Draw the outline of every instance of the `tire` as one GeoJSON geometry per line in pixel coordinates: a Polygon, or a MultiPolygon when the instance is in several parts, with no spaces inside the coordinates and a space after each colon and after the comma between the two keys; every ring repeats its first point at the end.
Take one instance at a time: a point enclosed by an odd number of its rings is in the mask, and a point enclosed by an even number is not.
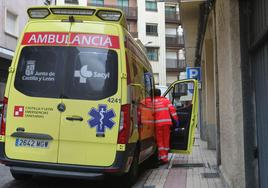
{"type": "Polygon", "coordinates": [[[14,171],[10,171],[12,176],[15,180],[27,180],[32,178],[32,175],[28,174],[19,173],[14,171]]]}
{"type": "Polygon", "coordinates": [[[129,172],[124,176],[123,181],[124,188],[131,188],[131,186],[135,184],[138,179],[139,173],[139,167],[138,158],[139,154],[137,150],[136,149],[133,159],[129,172]]]}

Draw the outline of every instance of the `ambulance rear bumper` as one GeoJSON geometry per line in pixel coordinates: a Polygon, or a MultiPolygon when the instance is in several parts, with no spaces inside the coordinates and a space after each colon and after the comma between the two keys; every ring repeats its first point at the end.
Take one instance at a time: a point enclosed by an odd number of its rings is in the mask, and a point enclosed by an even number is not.
{"type": "Polygon", "coordinates": [[[128,169],[127,163],[129,158],[134,155],[135,148],[135,144],[128,144],[125,152],[117,151],[116,154],[115,161],[111,166],[107,167],[91,166],[80,165],[66,164],[54,163],[40,162],[9,159],[5,154],[4,148],[5,144],[0,142],[0,163],[10,167],[10,170],[16,173],[51,176],[56,177],[69,177],[73,178],[100,179],[107,175],[120,175],[126,172],[126,169],[128,169]]]}
{"type": "Polygon", "coordinates": [[[67,171],[59,170],[47,169],[35,168],[21,167],[11,166],[10,169],[13,172],[24,174],[41,175],[55,177],[73,178],[86,179],[102,179],[104,178],[104,174],[102,173],[97,173],[83,172],[79,172],[67,171]]]}

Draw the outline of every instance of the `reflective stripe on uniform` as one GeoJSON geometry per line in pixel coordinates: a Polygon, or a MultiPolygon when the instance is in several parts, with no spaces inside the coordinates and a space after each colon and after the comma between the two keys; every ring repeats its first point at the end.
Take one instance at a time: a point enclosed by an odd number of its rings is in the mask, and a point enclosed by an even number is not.
{"type": "Polygon", "coordinates": [[[175,116],[177,115],[177,113],[173,113],[170,115],[175,116]]]}
{"type": "Polygon", "coordinates": [[[154,123],[156,121],[152,120],[142,120],[142,123],[154,123]]]}
{"type": "Polygon", "coordinates": [[[168,107],[171,107],[172,105],[173,104],[168,104],[168,107]]]}
{"type": "Polygon", "coordinates": [[[158,149],[159,151],[162,150],[168,151],[169,149],[170,148],[160,147],[158,149]]]}
{"type": "Polygon", "coordinates": [[[160,156],[159,159],[167,159],[169,157],[166,155],[162,155],[164,156],[160,156]]]}
{"type": "Polygon", "coordinates": [[[168,108],[158,108],[160,109],[155,109],[156,112],[161,111],[168,110],[168,108]]]}
{"type": "Polygon", "coordinates": [[[160,123],[167,122],[171,122],[171,119],[162,119],[160,120],[156,120],[155,123],[160,123]]]}

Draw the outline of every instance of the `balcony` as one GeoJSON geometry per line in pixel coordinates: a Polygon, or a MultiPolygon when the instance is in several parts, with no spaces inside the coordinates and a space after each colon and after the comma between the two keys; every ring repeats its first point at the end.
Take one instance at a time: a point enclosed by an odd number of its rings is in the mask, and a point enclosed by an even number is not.
{"type": "Polygon", "coordinates": [[[168,11],[166,11],[165,14],[165,22],[168,23],[176,24],[180,24],[180,16],[178,12],[168,11]]]}
{"type": "Polygon", "coordinates": [[[113,8],[118,8],[124,11],[125,14],[127,19],[130,20],[137,20],[137,7],[123,7],[117,6],[113,8]]]}
{"type": "Polygon", "coordinates": [[[179,3],[179,0],[165,0],[166,3],[179,3]]]}
{"type": "Polygon", "coordinates": [[[186,61],[184,60],[172,59],[168,59],[167,57],[166,62],[166,70],[169,72],[180,72],[185,70],[186,66],[186,61]]]}
{"type": "Polygon", "coordinates": [[[131,34],[133,38],[138,38],[138,32],[131,32],[130,30],[130,34],[131,34]]]}
{"type": "Polygon", "coordinates": [[[97,6],[108,7],[115,8],[123,10],[126,17],[126,19],[131,20],[137,20],[137,7],[125,7],[113,5],[105,5],[107,4],[101,5],[97,5],[93,3],[88,3],[88,6],[97,6]]]}
{"type": "Polygon", "coordinates": [[[183,35],[166,35],[166,48],[178,48],[176,49],[183,48],[184,46],[184,39],[183,35]]]}

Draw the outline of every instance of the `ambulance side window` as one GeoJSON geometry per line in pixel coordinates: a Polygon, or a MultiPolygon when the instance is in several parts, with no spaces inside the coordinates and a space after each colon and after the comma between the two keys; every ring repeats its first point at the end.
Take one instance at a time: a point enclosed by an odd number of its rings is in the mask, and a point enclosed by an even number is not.
{"type": "Polygon", "coordinates": [[[152,97],[151,93],[152,89],[152,76],[149,72],[145,71],[144,70],[144,75],[145,89],[145,93],[146,97],[152,97]]]}

